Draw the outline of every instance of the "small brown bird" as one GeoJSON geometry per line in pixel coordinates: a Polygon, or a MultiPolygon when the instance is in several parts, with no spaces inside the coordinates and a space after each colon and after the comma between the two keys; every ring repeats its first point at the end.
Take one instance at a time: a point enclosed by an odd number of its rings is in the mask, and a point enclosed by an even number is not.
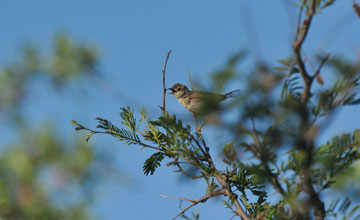
{"type": "Polygon", "coordinates": [[[225,100],[225,99],[237,96],[240,94],[240,90],[236,90],[223,94],[214,93],[201,91],[190,91],[186,86],[179,83],[175,83],[172,87],[168,89],[172,91],[170,93],[178,100],[181,105],[194,114],[198,114],[205,115],[217,110],[220,102],[225,100]]]}

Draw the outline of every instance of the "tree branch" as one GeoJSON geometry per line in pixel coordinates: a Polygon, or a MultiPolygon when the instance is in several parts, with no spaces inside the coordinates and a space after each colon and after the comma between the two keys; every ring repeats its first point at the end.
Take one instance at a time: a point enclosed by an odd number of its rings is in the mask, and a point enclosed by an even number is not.
{"type": "Polygon", "coordinates": [[[244,220],[249,220],[249,218],[242,207],[238,199],[238,195],[233,192],[231,188],[230,181],[225,175],[214,175],[214,176],[223,187],[223,188],[225,191],[225,195],[233,199],[236,210],[235,209],[235,214],[240,217],[244,220]]]}
{"type": "MultiPolygon", "coordinates": [[[[219,174],[215,174],[214,176],[221,185],[225,191],[224,195],[228,196],[230,198],[235,198],[234,200],[234,204],[236,208],[235,214],[238,216],[239,216],[244,220],[249,220],[248,216],[247,215],[239,203],[237,194],[233,193],[231,188],[230,181],[227,177],[227,176],[219,174]]],[[[209,166],[210,167],[217,171],[217,170],[211,156],[209,152],[210,148],[207,146],[205,141],[201,134],[200,133],[199,137],[203,144],[206,152],[205,156],[207,159],[206,161],[208,162],[209,166]]]]}
{"type": "MultiPolygon", "coordinates": [[[[302,96],[302,102],[305,106],[311,96],[310,90],[314,77],[319,76],[316,72],[314,76],[310,76],[307,71],[303,60],[301,54],[301,49],[304,42],[308,33],[311,23],[313,17],[316,12],[316,0],[310,0],[308,9],[307,16],[303,21],[303,23],[300,28],[300,17],[302,13],[302,9],[308,0],[303,0],[298,20],[298,24],[295,39],[293,43],[293,50],[295,54],[295,60],[298,66],[301,75],[304,82],[304,88],[302,96]]],[[[305,186],[305,188],[310,197],[309,200],[314,207],[314,214],[316,220],[325,219],[325,210],[324,205],[315,191],[312,185],[311,171],[311,167],[313,160],[312,156],[314,145],[313,141],[310,141],[303,137],[308,128],[307,123],[308,118],[307,118],[306,114],[301,114],[301,126],[302,142],[301,147],[305,152],[307,156],[304,164],[302,181],[305,186]]],[[[322,65],[322,63],[319,68],[319,72],[322,65]]]]}
{"type": "Polygon", "coordinates": [[[178,217],[182,215],[188,210],[199,203],[203,203],[207,201],[209,199],[213,197],[219,196],[220,195],[224,195],[224,189],[220,190],[217,191],[213,192],[212,192],[200,198],[201,199],[193,200],[185,198],[180,198],[169,196],[164,195],[160,195],[161,197],[173,199],[178,200],[191,202],[192,204],[188,206],[185,208],[175,216],[175,217],[171,219],[174,220],[178,217]]]}
{"type": "Polygon", "coordinates": [[[167,55],[164,65],[162,72],[163,74],[163,103],[162,107],[160,107],[163,113],[164,116],[166,112],[166,93],[165,78],[165,74],[168,60],[170,55],[172,51],[170,49],[167,54],[167,55]]]}
{"type": "Polygon", "coordinates": [[[313,16],[315,13],[315,6],[316,0],[311,0],[310,3],[308,10],[307,16],[304,20],[302,25],[300,27],[300,19],[302,13],[302,9],[306,3],[307,1],[308,0],[303,0],[299,16],[299,20],[296,33],[295,39],[292,46],[295,54],[295,60],[298,65],[299,71],[303,79],[305,84],[302,96],[302,103],[306,104],[308,100],[311,96],[310,88],[313,81],[313,79],[308,73],[301,55],[301,48],[308,33],[313,16]]]}

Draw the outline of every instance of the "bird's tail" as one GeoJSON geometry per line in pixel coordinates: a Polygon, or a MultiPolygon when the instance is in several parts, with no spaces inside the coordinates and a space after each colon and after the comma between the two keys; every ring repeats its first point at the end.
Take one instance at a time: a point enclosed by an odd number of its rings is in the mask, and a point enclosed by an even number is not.
{"type": "Polygon", "coordinates": [[[238,96],[241,94],[241,90],[239,89],[235,90],[234,90],[227,93],[225,95],[226,98],[230,98],[238,96]]]}

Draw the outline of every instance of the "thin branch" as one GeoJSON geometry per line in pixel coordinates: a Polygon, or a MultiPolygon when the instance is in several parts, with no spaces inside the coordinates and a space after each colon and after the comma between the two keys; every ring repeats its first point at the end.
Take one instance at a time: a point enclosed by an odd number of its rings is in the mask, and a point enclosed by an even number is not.
{"type": "Polygon", "coordinates": [[[303,1],[300,8],[297,22],[297,27],[295,37],[295,41],[298,37],[298,35],[300,31],[300,26],[301,28],[300,24],[303,11],[303,9],[307,1],[308,0],[303,0],[303,1]]]}
{"type": "Polygon", "coordinates": [[[319,74],[322,67],[328,59],[330,55],[330,53],[329,53],[324,57],[326,58],[323,58],[321,63],[318,68],[316,72],[316,74],[319,74]]]}
{"type": "Polygon", "coordinates": [[[307,16],[304,20],[302,25],[300,27],[300,17],[302,13],[302,9],[306,3],[307,1],[308,0],[303,0],[301,11],[299,15],[299,25],[298,23],[295,39],[292,46],[295,54],[295,58],[296,62],[298,65],[299,71],[303,79],[305,84],[304,89],[302,96],[302,103],[306,104],[308,100],[311,96],[310,90],[313,79],[308,73],[301,55],[301,49],[302,45],[304,42],[310,27],[311,22],[314,14],[315,14],[315,6],[316,0],[311,0],[309,6],[307,16]]]}
{"type": "Polygon", "coordinates": [[[193,85],[190,73],[190,69],[188,69],[188,75],[191,87],[192,90],[194,90],[194,86],[193,85]]]}
{"type": "MultiPolygon", "coordinates": [[[[201,151],[202,152],[204,157],[206,156],[206,152],[205,151],[198,140],[191,134],[189,134],[189,135],[192,141],[193,140],[197,146],[201,151]]],[[[195,150],[196,148],[190,140],[190,143],[193,147],[195,150]]]]}
{"type": "Polygon", "coordinates": [[[163,74],[163,103],[162,107],[160,107],[163,113],[164,116],[166,112],[166,92],[165,77],[166,69],[168,60],[171,53],[171,50],[169,50],[167,54],[167,55],[164,65],[162,72],[163,74]]]}
{"type": "Polygon", "coordinates": [[[323,85],[324,83],[323,77],[320,75],[320,71],[322,67],[328,59],[328,58],[330,55],[330,53],[328,53],[325,58],[322,59],[321,63],[313,76],[320,85],[323,85]]]}
{"type": "Polygon", "coordinates": [[[265,161],[263,154],[261,151],[261,147],[260,138],[256,129],[254,119],[251,119],[253,132],[255,135],[255,143],[257,146],[258,147],[254,149],[258,149],[259,152],[253,152],[255,156],[259,159],[264,166],[271,183],[280,194],[285,198],[287,198],[287,194],[283,188],[282,187],[278,179],[277,175],[274,175],[268,165],[267,161],[265,161]]]}
{"type": "MultiPolygon", "coordinates": [[[[199,175],[195,176],[191,174],[190,174],[187,172],[181,167],[179,162],[178,161],[178,157],[175,157],[174,160],[166,164],[166,166],[177,166],[179,170],[177,171],[180,172],[186,176],[193,179],[198,179],[203,178],[203,175],[199,175]]],[[[192,163],[190,164],[194,165],[196,168],[197,166],[192,163]]]]}
{"type": "Polygon", "coordinates": [[[160,195],[161,197],[173,199],[178,200],[191,202],[192,204],[188,206],[185,208],[175,216],[175,217],[171,219],[174,220],[185,213],[188,210],[199,203],[203,203],[207,201],[209,199],[220,195],[224,195],[225,192],[224,189],[218,191],[212,192],[200,198],[201,199],[193,200],[185,198],[180,198],[169,196],[164,195],[160,195]]]}
{"type": "MultiPolygon", "coordinates": [[[[210,149],[207,145],[204,139],[201,134],[198,134],[200,139],[201,140],[206,152],[206,155],[209,156],[210,160],[211,158],[209,152],[210,149]]],[[[214,167],[214,164],[213,165],[214,167]]]]}
{"type": "Polygon", "coordinates": [[[170,196],[164,195],[160,195],[161,197],[166,198],[177,200],[186,201],[193,203],[195,203],[199,200],[186,199],[188,198],[180,197],[182,198],[170,196]]]}
{"type": "Polygon", "coordinates": [[[234,215],[228,220],[231,220],[238,215],[234,215]]]}
{"type": "Polygon", "coordinates": [[[238,195],[233,192],[231,188],[230,181],[227,176],[221,175],[214,175],[214,176],[217,180],[223,187],[225,190],[225,195],[229,197],[231,199],[233,199],[236,210],[234,211],[236,215],[240,217],[244,220],[249,220],[249,218],[239,202],[238,197],[238,195]]]}
{"type": "Polygon", "coordinates": [[[329,53],[324,57],[326,58],[323,58],[317,70],[316,71],[314,76],[313,77],[313,78],[317,77],[315,76],[320,74],[320,71],[321,69],[328,59],[330,55],[330,53],[329,53]]]}

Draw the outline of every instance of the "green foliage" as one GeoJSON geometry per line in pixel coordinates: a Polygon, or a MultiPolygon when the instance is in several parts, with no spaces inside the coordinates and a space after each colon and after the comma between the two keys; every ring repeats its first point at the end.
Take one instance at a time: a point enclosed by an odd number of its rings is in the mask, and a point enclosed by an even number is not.
{"type": "MultiPolygon", "coordinates": [[[[57,34],[53,43],[53,49],[50,54],[42,54],[38,48],[31,44],[25,46],[19,55],[20,59],[13,63],[0,68],[0,112],[9,112],[13,114],[19,112],[19,106],[26,98],[31,91],[28,90],[28,85],[31,80],[40,76],[47,76],[54,85],[58,87],[65,85],[65,84],[86,74],[93,74],[97,67],[98,61],[98,52],[93,46],[80,44],[74,41],[71,37],[64,33],[57,34]]],[[[15,115],[18,117],[21,115],[15,115]]]]}
{"type": "Polygon", "coordinates": [[[318,179],[320,187],[327,188],[332,184],[338,182],[337,185],[339,186],[347,179],[345,170],[351,166],[355,162],[360,158],[360,154],[359,150],[360,146],[360,130],[358,129],[351,134],[341,134],[343,135],[332,137],[331,141],[319,147],[316,152],[316,160],[319,165],[321,165],[323,172],[321,178],[318,179]]]}
{"type": "Polygon", "coordinates": [[[150,173],[152,176],[157,167],[161,166],[161,162],[164,158],[164,154],[162,152],[158,152],[156,153],[155,153],[149,158],[145,161],[143,168],[144,174],[147,175],[150,173]]]}
{"type": "Polygon", "coordinates": [[[225,145],[224,149],[223,147],[224,160],[223,160],[226,164],[230,165],[237,160],[238,157],[236,149],[234,147],[235,142],[234,141],[230,143],[225,145]]]}
{"type": "Polygon", "coordinates": [[[212,82],[214,86],[212,90],[216,92],[223,92],[224,89],[227,83],[236,76],[236,66],[244,59],[246,55],[246,51],[241,51],[237,53],[230,57],[225,67],[225,68],[222,69],[212,74],[212,82]]]}
{"type": "Polygon", "coordinates": [[[47,72],[53,75],[57,83],[63,83],[64,80],[76,77],[81,73],[85,73],[89,71],[94,71],[96,67],[98,58],[98,54],[97,50],[91,47],[84,45],[79,45],[72,40],[67,34],[63,33],[59,33],[56,37],[53,50],[54,52],[54,56],[51,60],[51,63],[48,71],[47,72]]]}
{"type": "Polygon", "coordinates": [[[34,119],[28,119],[23,111],[28,105],[26,97],[32,92],[34,80],[42,80],[46,83],[50,82],[50,86],[64,86],[71,81],[95,70],[98,60],[98,52],[94,47],[77,43],[64,33],[55,37],[53,49],[49,54],[43,54],[40,49],[32,44],[28,44],[20,51],[19,59],[7,65],[0,67],[0,113],[2,113],[2,124],[7,125],[4,129],[11,131],[14,137],[1,146],[0,163],[0,219],[7,219],[11,220],[20,219],[36,220],[41,219],[66,219],[83,220],[92,219],[89,210],[89,206],[93,200],[94,187],[100,182],[102,174],[96,171],[101,170],[103,165],[111,168],[109,161],[110,157],[105,153],[100,157],[93,146],[85,143],[81,138],[64,138],[53,124],[36,122],[36,126],[30,123],[34,119]]]}
{"type": "Polygon", "coordinates": [[[339,198],[335,200],[334,199],[330,205],[328,212],[329,212],[329,216],[336,218],[340,217],[340,212],[343,216],[343,218],[341,219],[348,220],[358,220],[360,217],[360,211],[359,213],[360,204],[357,204],[353,206],[352,205],[351,199],[348,197],[344,198],[339,198]]]}
{"type": "Polygon", "coordinates": [[[74,186],[83,182],[93,182],[92,170],[91,166],[94,160],[94,153],[92,148],[81,141],[77,140],[69,144],[57,137],[54,129],[44,124],[40,129],[30,130],[19,137],[19,141],[12,143],[3,149],[0,158],[1,165],[0,168],[0,193],[1,197],[0,208],[0,216],[5,219],[91,219],[86,207],[89,201],[89,195],[80,188],[74,186]],[[73,195],[65,193],[68,189],[77,190],[81,193],[78,202],[70,202],[73,195]],[[58,206],[59,198],[51,195],[57,191],[67,197],[62,206],[58,206]],[[56,179],[61,180],[61,187],[58,186],[56,179]]]}
{"type": "Polygon", "coordinates": [[[295,99],[296,100],[300,100],[301,96],[301,91],[303,88],[303,86],[299,85],[300,81],[300,76],[298,68],[296,66],[295,61],[291,58],[286,58],[288,59],[279,60],[278,62],[283,65],[280,67],[276,67],[275,70],[287,72],[287,77],[284,82],[283,85],[281,95],[282,98],[286,98],[290,96],[290,97],[295,99]]]}

